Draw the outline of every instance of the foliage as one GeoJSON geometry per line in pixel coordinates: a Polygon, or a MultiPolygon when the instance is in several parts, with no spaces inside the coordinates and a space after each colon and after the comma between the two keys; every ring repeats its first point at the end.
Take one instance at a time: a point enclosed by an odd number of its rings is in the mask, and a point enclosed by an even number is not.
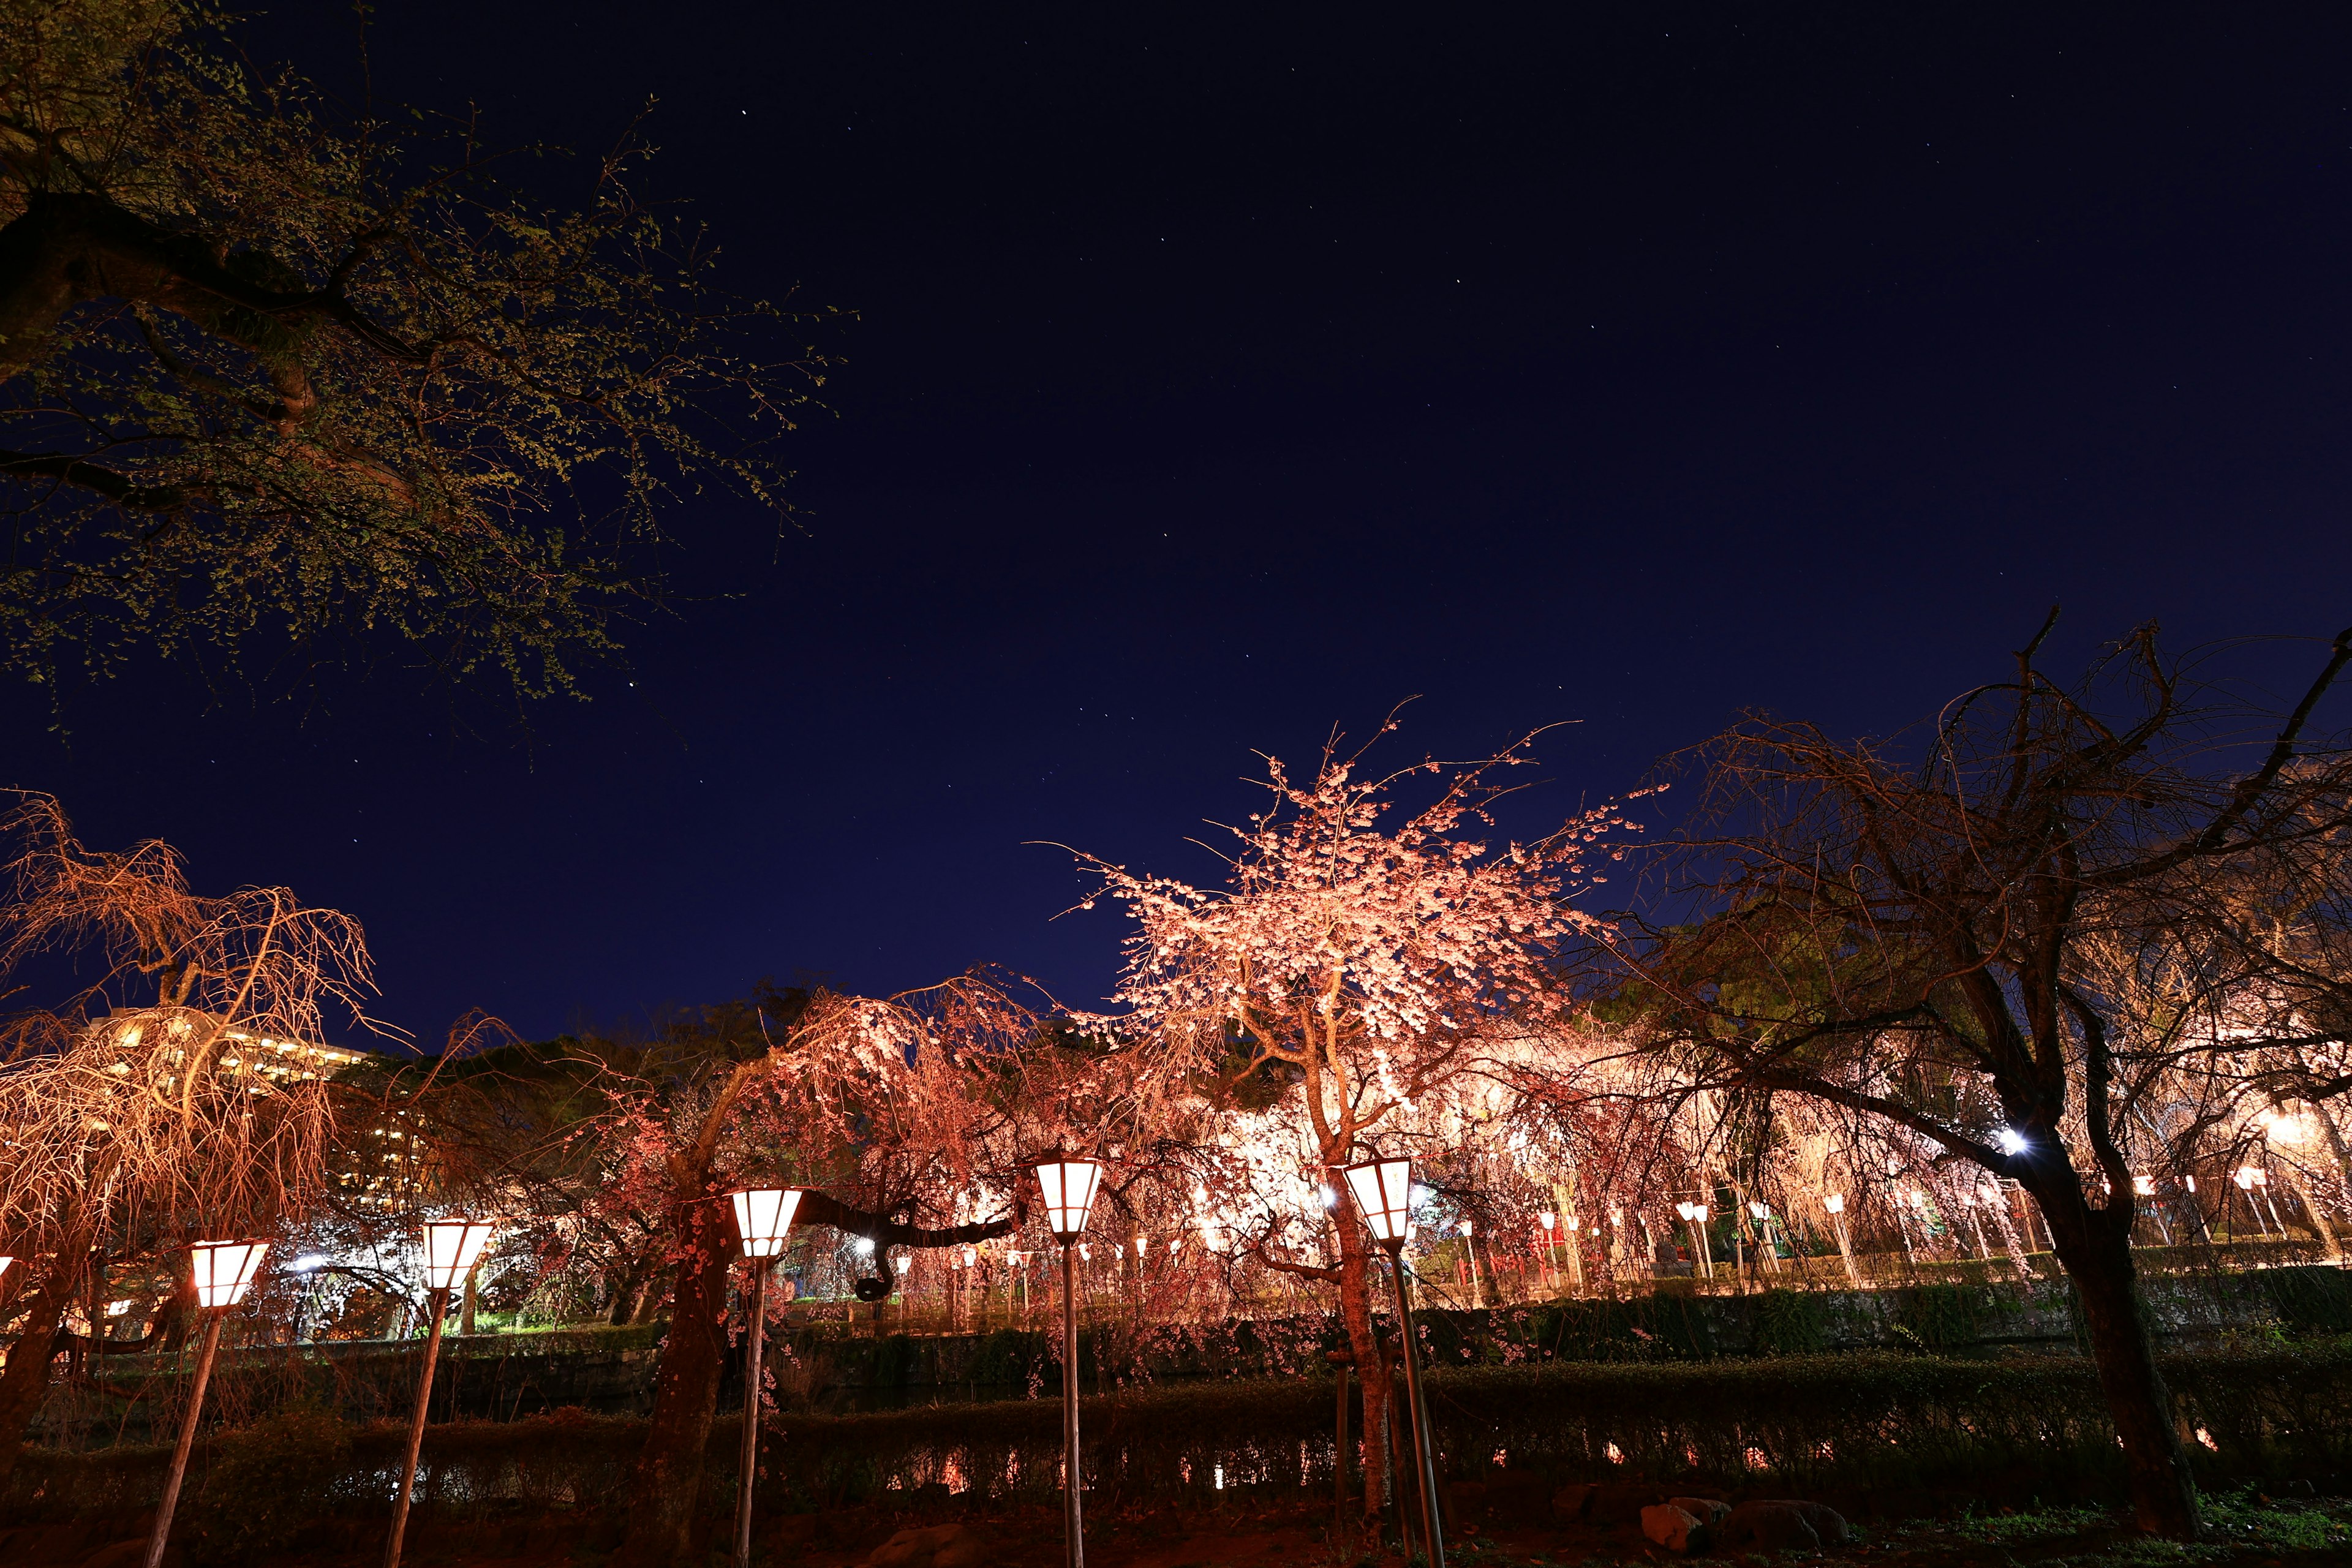
{"type": "Polygon", "coordinates": [[[319,1516],[335,1495],[352,1455],[352,1429],[331,1412],[316,1408],[288,1410],[220,1440],[188,1521],[196,1559],[208,1563],[237,1563],[289,1546],[303,1525],[319,1516]]]}
{"type": "MultiPolygon", "coordinates": [[[[1754,1360],[1488,1367],[1432,1373],[1429,1394],[1444,1465],[1454,1476],[1475,1478],[1501,1447],[1514,1465],[1563,1481],[1626,1479],[1799,1490],[1992,1486],[2027,1473],[2043,1499],[2116,1494],[2121,1466],[2094,1370],[2079,1360],[1981,1363],[1870,1353],[1754,1360]]],[[[1180,1500],[1196,1506],[1255,1496],[1329,1495],[1332,1384],[1312,1377],[1130,1387],[1085,1402],[1088,1471],[1101,1508],[1180,1500]]],[[[915,1513],[964,1489],[996,1505],[1051,1500],[1058,1486],[1059,1403],[1036,1399],[846,1415],[789,1413],[769,1418],[767,1498],[776,1507],[801,1509],[865,1503],[915,1513]]],[[[2352,1342],[2335,1341],[2286,1351],[2167,1358],[2189,1420],[2211,1431],[2217,1451],[2197,1450],[2207,1480],[2332,1473],[2352,1459],[2352,1342]]],[[[462,1514],[514,1500],[565,1508],[611,1494],[646,1423],[566,1411],[510,1424],[459,1422],[429,1428],[425,1447],[429,1506],[462,1514]]],[[[0,1518],[63,1517],[99,1506],[135,1509],[154,1484],[167,1453],[163,1448],[35,1456],[0,1504],[0,1518]]],[[[352,1434],[353,1474],[396,1458],[402,1430],[389,1422],[352,1434]]],[[[709,1434],[713,1456],[732,1452],[736,1434],[723,1419],[709,1434]]],[[[730,1505],[721,1487],[704,1506],[730,1505]]],[[[217,1443],[204,1462],[225,1464],[217,1443]]]]}
{"type": "Polygon", "coordinates": [[[577,206],[548,206],[508,184],[480,123],[335,113],[329,97],[292,72],[247,66],[226,14],[205,0],[6,0],[0,11],[0,501],[13,516],[15,544],[0,579],[0,626],[9,663],[30,679],[55,682],[72,662],[105,672],[138,651],[243,654],[256,641],[315,662],[341,634],[410,639],[452,677],[488,665],[520,694],[572,689],[576,662],[611,651],[614,618],[656,595],[663,511],[717,489],[782,514],[781,473],[762,453],[823,377],[820,357],[774,345],[794,317],[719,291],[708,237],[633,191],[646,151],[629,140],[585,169],[577,206]]]}

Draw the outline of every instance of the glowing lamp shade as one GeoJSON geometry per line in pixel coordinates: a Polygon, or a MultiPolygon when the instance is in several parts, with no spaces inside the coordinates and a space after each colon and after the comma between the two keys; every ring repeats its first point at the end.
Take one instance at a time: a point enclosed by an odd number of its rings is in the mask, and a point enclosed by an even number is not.
{"type": "Polygon", "coordinates": [[[269,1244],[262,1241],[198,1241],[190,1246],[194,1281],[201,1308],[225,1310],[241,1302],[256,1277],[269,1244]]]}
{"type": "Polygon", "coordinates": [[[1411,1161],[1403,1159],[1369,1161],[1347,1167],[1344,1173],[1356,1205],[1362,1214],[1375,1239],[1385,1246],[1402,1247],[1409,1236],[1412,1196],[1411,1161]]]}
{"type": "Polygon", "coordinates": [[[1556,1216],[1554,1213],[1549,1211],[1545,1211],[1538,1214],[1538,1217],[1541,1227],[1547,1232],[1550,1232],[1554,1228],[1556,1222],[1556,1216]]]}
{"type": "Polygon", "coordinates": [[[2243,1190],[2250,1190],[2254,1184],[2257,1173],[2252,1167],[2242,1166],[2234,1173],[2234,1181],[2243,1190]]]}
{"type": "Polygon", "coordinates": [[[1843,1194],[1832,1192],[1824,1196],[1824,1206],[1827,1212],[1832,1215],[1839,1215],[1844,1210],[1845,1203],[1843,1194]]]}
{"type": "Polygon", "coordinates": [[[423,1226],[427,1288],[432,1290],[446,1292],[454,1289],[468,1276],[500,1222],[493,1218],[453,1218],[425,1222],[423,1226]]]}
{"type": "Polygon", "coordinates": [[[744,1257],[756,1259],[772,1258],[782,1255],[803,1191],[800,1189],[751,1189],[733,1192],[730,1197],[744,1257]]]}
{"type": "Polygon", "coordinates": [[[2147,1175],[2136,1175],[2133,1180],[2134,1190],[2137,1195],[2145,1196],[2154,1195],[2155,1184],[2153,1179],[2147,1175]]]}
{"type": "Polygon", "coordinates": [[[1048,1226],[1057,1239],[1067,1245],[1085,1231],[1098,1184],[1102,1166],[1097,1161],[1062,1158],[1041,1163],[1034,1168],[1040,1185],[1048,1226]]]}

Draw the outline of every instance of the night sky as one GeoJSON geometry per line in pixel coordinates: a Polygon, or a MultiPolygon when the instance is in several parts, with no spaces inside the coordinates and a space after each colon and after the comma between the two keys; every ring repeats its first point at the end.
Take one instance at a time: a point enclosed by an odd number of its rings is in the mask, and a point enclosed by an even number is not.
{"type": "MultiPolygon", "coordinates": [[[[1054,839],[1201,880],[1217,868],[1185,836],[1250,809],[1254,748],[1305,762],[1334,723],[1360,734],[1416,693],[1392,756],[1479,754],[1541,723],[1545,784],[1517,803],[1527,826],[1639,783],[1655,759],[1759,705],[1857,734],[1905,725],[2004,664],[2053,602],[2065,608],[2053,668],[2151,617],[2177,647],[2242,637],[2324,637],[2351,620],[2347,356],[2352,339],[2352,12],[2337,6],[1696,6],[1202,9],[398,1],[374,25],[376,92],[444,110],[478,102],[499,138],[605,146],[650,95],[657,191],[686,199],[723,241],[735,287],[855,310],[824,415],[789,443],[805,533],[715,499],[675,517],[679,615],[631,631],[628,666],[527,717],[430,688],[404,649],[289,700],[155,667],[70,699],[61,742],[39,697],[0,690],[9,781],[58,793],[93,843],[159,835],[184,848],[201,887],[278,882],[364,921],[382,970],[383,1016],[434,1045],[458,1013],[481,1006],[532,1037],[740,994],[766,975],[889,991],[996,961],[1088,1005],[1109,986],[1123,924],[1108,909],[1053,920],[1083,889],[1054,839]]],[[[250,45],[336,85],[358,79],[349,22],[324,0],[258,23],[250,45]]],[[[2318,662],[2310,646],[2270,642],[2221,656],[2284,687],[2318,662]]]]}

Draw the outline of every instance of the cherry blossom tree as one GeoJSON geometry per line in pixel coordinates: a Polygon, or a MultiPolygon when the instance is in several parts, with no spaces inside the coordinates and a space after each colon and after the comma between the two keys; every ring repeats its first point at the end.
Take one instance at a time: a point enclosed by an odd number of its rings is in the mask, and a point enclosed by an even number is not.
{"type": "MultiPolygon", "coordinates": [[[[1300,1175],[1329,1193],[1324,1263],[1265,1255],[1269,1265],[1334,1283],[1357,1366],[1385,1371],[1390,1363],[1372,1330],[1367,1236],[1337,1171],[1388,1140],[1391,1147],[1464,1080],[1484,1074],[1496,1036],[1564,1015],[1571,1003],[1551,970],[1554,957],[1596,924],[1570,901],[1597,881],[1596,858],[1622,853],[1605,843],[1624,820],[1613,807],[1579,813],[1541,840],[1504,841],[1493,817],[1507,770],[1530,763],[1533,734],[1486,759],[1456,764],[1429,759],[1390,773],[1367,772],[1365,750],[1347,751],[1335,732],[1309,781],[1295,781],[1279,759],[1266,757],[1265,806],[1235,828],[1224,886],[1206,889],[1080,854],[1079,860],[1134,920],[1114,1017],[1101,1020],[1136,1052],[1128,1086],[1142,1125],[1202,1082],[1275,1079],[1291,1090],[1280,1103],[1297,1119],[1315,1169],[1300,1175]],[[1433,798],[1407,807],[1411,786],[1426,780],[1433,798]]],[[[1366,1378],[1367,1511],[1381,1508],[1388,1464],[1378,1449],[1390,1380],[1378,1373],[1366,1378]]]]}
{"type": "Polygon", "coordinates": [[[70,994],[0,1020],[0,1130],[10,1153],[0,1168],[0,1243],[38,1279],[16,1302],[23,1318],[0,1383],[0,1479],[12,1468],[47,1391],[64,1310],[90,1279],[93,1250],[108,1241],[127,1257],[163,1256],[201,1230],[212,1235],[268,1232],[316,1201],[335,1123],[329,1089],[302,1048],[323,1044],[325,1011],[332,1005],[363,1020],[373,970],[359,924],[331,910],[306,909],[285,889],[247,888],[217,898],[191,891],[179,854],[154,839],[115,853],[85,848],[53,798],[26,794],[0,825],[0,838],[14,848],[0,912],[0,984],[26,976],[39,959],[71,959],[90,980],[70,994]]]}

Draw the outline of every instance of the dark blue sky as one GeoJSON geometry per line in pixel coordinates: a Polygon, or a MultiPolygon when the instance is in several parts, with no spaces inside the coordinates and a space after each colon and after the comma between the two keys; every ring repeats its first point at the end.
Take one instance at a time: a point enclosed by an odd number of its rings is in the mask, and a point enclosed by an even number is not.
{"type": "MultiPolygon", "coordinates": [[[[498,135],[604,146],[651,94],[657,185],[710,222],[740,288],[856,309],[825,417],[792,442],[805,537],[715,500],[676,517],[682,588],[734,595],[641,629],[590,704],[542,704],[527,742],[489,711],[425,690],[400,652],[300,701],[213,698],[184,673],[152,669],[72,700],[68,747],[23,691],[0,692],[15,782],[58,792],[94,842],[160,834],[188,850],[200,883],[281,882],[365,921],[383,970],[384,1016],[430,1039],[475,1005],[534,1036],[815,970],[856,989],[896,989],[985,960],[1032,972],[1079,1003],[1107,989],[1121,927],[1106,910],[1051,922],[1079,886],[1048,837],[1201,879],[1214,868],[1183,837],[1245,809],[1253,747],[1303,759],[1334,721],[1362,732],[1398,698],[1420,692],[1397,753],[1468,754],[1557,720],[1528,821],[1635,784],[1654,759],[1757,704],[1857,732],[1904,724],[2000,666],[2054,600],[2066,608],[2056,666],[2149,616],[2179,646],[2242,636],[2325,637],[2352,619],[2347,533],[2352,15],[2336,7],[1642,5],[1596,16],[1255,10],[556,4],[403,0],[377,18],[376,91],[445,109],[478,101],[498,135]]],[[[349,26],[323,4],[263,21],[251,42],[333,82],[353,79],[349,26]]],[[[2264,644],[2231,657],[2284,685],[2316,660],[2310,647],[2264,644]]]]}

